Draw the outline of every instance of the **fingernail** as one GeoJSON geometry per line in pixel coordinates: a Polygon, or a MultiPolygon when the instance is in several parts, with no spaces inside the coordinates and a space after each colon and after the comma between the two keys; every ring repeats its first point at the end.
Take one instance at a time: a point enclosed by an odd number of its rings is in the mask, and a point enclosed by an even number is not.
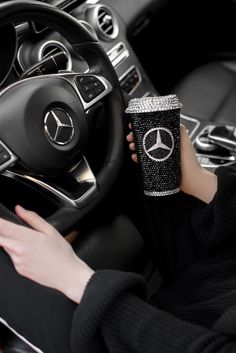
{"type": "Polygon", "coordinates": [[[21,206],[22,205],[17,205],[18,209],[22,212],[26,212],[26,209],[21,206]]]}

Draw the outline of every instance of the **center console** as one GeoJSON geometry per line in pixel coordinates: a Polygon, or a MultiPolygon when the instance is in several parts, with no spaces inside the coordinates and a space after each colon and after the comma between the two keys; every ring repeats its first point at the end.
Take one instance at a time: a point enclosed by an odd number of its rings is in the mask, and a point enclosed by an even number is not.
{"type": "Polygon", "coordinates": [[[202,166],[210,170],[214,171],[217,167],[222,166],[228,166],[236,163],[236,127],[229,125],[221,125],[210,123],[205,122],[182,115],[181,117],[181,121],[186,127],[193,142],[194,146],[196,150],[196,155],[199,162],[202,166]]]}

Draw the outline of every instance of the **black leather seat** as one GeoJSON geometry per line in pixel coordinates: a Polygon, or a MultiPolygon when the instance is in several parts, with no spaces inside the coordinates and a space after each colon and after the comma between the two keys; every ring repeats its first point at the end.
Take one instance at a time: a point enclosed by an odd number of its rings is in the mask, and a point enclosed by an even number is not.
{"type": "Polygon", "coordinates": [[[215,62],[206,64],[196,69],[181,81],[174,91],[179,97],[183,105],[182,111],[185,115],[201,119],[202,120],[210,121],[220,123],[226,123],[236,125],[236,61],[223,61],[221,62],[215,62]]]}

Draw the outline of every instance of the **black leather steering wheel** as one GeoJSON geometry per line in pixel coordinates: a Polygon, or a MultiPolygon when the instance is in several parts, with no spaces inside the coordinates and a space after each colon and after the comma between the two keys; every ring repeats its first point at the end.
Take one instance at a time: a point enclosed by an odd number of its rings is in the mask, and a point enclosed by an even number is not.
{"type": "Polygon", "coordinates": [[[63,233],[70,231],[104,196],[113,184],[119,172],[123,158],[124,136],[123,122],[124,106],[123,98],[115,70],[99,42],[73,17],[50,5],[34,1],[24,1],[18,0],[5,3],[0,5],[0,21],[2,25],[18,20],[40,22],[58,31],[86,61],[90,70],[84,74],[68,73],[62,73],[35,77],[15,82],[0,93],[0,148],[5,154],[5,159],[0,166],[0,171],[7,176],[34,183],[46,194],[51,194],[59,200],[61,207],[47,220],[63,233]],[[82,151],[88,139],[88,125],[86,119],[86,112],[100,100],[104,102],[109,118],[107,122],[109,130],[108,138],[108,147],[104,163],[98,174],[94,176],[82,151]],[[56,186],[50,182],[54,177],[68,175],[73,178],[75,184],[72,191],[66,190],[60,185],[56,186]],[[25,168],[24,173],[16,172],[11,167],[19,161],[25,168]]]}

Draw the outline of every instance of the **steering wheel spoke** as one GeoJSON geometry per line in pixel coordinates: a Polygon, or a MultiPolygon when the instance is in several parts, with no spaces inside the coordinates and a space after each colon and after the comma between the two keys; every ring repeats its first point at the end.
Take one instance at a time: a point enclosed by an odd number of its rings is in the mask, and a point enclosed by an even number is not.
{"type": "Polygon", "coordinates": [[[77,74],[69,73],[67,74],[63,74],[63,77],[70,82],[73,86],[81,101],[83,107],[85,111],[91,108],[95,104],[102,100],[105,97],[112,91],[112,86],[108,80],[104,77],[100,75],[93,75],[89,73],[85,74],[77,74]]]}
{"type": "Polygon", "coordinates": [[[7,169],[15,164],[18,158],[16,156],[6,145],[7,144],[3,143],[0,139],[0,173],[7,169]]]}
{"type": "Polygon", "coordinates": [[[68,206],[76,208],[84,207],[96,194],[98,190],[97,187],[97,182],[95,177],[85,157],[82,157],[78,164],[69,173],[64,176],[60,178],[42,178],[25,174],[20,173],[12,170],[5,170],[3,173],[4,176],[26,183],[38,189],[52,198],[57,200],[60,204],[64,206],[68,206]]]}

